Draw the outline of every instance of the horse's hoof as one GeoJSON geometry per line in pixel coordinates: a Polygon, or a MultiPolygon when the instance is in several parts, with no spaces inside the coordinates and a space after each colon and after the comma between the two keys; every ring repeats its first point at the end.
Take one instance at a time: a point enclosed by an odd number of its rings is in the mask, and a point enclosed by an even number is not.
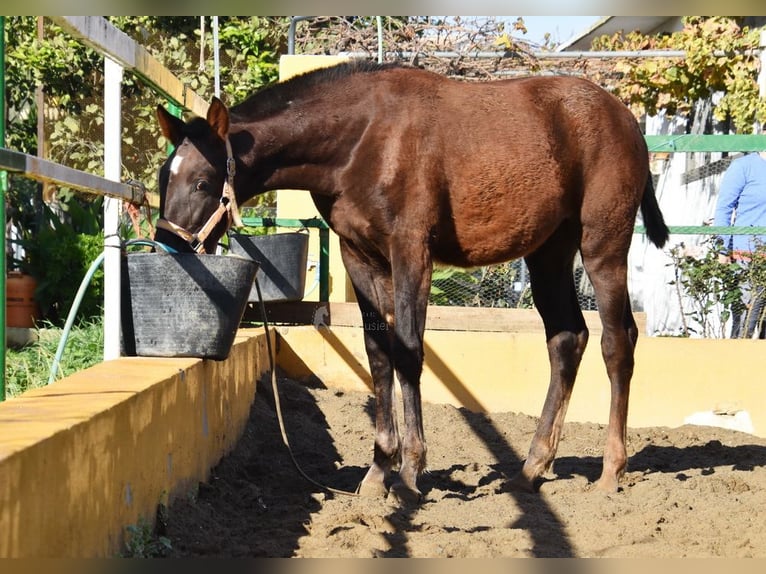
{"type": "Polygon", "coordinates": [[[357,487],[356,493],[361,496],[371,498],[384,498],[387,496],[388,492],[384,484],[373,481],[367,481],[363,480],[357,487]]]}
{"type": "Polygon", "coordinates": [[[417,507],[422,501],[422,493],[416,489],[414,490],[403,483],[399,482],[392,485],[392,486],[389,492],[389,498],[391,498],[401,506],[408,507],[417,507]]]}
{"type": "Polygon", "coordinates": [[[504,490],[515,492],[533,493],[536,491],[535,486],[535,481],[529,478],[521,472],[519,472],[506,483],[504,490]]]}
{"type": "Polygon", "coordinates": [[[602,475],[596,483],[596,489],[600,491],[608,494],[612,494],[618,492],[619,484],[617,478],[613,476],[606,476],[602,475]]]}

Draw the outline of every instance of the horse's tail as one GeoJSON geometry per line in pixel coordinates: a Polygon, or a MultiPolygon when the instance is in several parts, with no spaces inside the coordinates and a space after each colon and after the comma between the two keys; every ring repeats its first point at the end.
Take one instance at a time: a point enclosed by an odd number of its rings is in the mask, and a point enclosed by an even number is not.
{"type": "Polygon", "coordinates": [[[657,201],[651,173],[649,173],[647,179],[640,207],[643,220],[647,235],[653,244],[655,244],[658,248],[662,248],[669,238],[669,229],[665,223],[664,218],[657,201]]]}

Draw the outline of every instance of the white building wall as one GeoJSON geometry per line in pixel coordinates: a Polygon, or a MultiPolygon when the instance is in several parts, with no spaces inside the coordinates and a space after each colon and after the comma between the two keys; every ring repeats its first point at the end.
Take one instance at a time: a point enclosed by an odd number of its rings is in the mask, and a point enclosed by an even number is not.
{"type": "MultiPolygon", "coordinates": [[[[684,312],[688,313],[692,309],[691,300],[678,291],[675,285],[675,268],[670,253],[671,249],[682,244],[691,253],[699,253],[708,236],[700,234],[693,235],[673,233],[663,250],[658,249],[643,236],[635,235],[629,257],[629,283],[634,309],[645,311],[647,335],[678,336],[684,332],[684,312]]],[[[673,153],[662,159],[655,159],[652,166],[653,172],[659,173],[656,191],[660,207],[669,226],[697,226],[710,224],[713,218],[718,188],[723,173],[715,173],[703,178],[685,183],[684,176],[691,170],[709,165],[722,157],[721,152],[699,153],[673,153]]],[[[646,134],[685,134],[686,120],[659,116],[646,119],[646,134]]],[[[700,336],[700,326],[686,314],[686,325],[700,336]]]]}

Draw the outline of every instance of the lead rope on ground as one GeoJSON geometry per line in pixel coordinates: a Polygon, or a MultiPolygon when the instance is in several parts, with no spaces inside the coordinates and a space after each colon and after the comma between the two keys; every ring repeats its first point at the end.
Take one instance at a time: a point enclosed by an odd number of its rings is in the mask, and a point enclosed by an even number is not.
{"type": "Polygon", "coordinates": [[[318,482],[307,475],[299,464],[294,454],[288,438],[283,418],[279,396],[274,356],[272,352],[272,347],[265,307],[259,283],[256,276],[255,285],[260,305],[266,337],[267,349],[271,374],[271,381],[276,413],[280,429],[282,440],[287,449],[293,465],[302,477],[315,486],[321,489],[332,493],[350,496],[359,496],[359,493],[332,488],[318,482]]]}

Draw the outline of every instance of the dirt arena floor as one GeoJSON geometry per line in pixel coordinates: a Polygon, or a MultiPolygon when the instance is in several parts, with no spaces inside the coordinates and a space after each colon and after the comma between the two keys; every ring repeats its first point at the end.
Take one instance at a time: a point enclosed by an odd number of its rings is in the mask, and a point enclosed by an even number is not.
{"type": "MultiPolygon", "coordinates": [[[[607,495],[592,488],[600,473],[605,425],[567,423],[554,466],[536,494],[508,493],[503,486],[522,465],[537,418],[515,413],[478,414],[451,406],[424,404],[425,427],[429,451],[429,472],[420,479],[424,500],[418,508],[402,508],[390,501],[326,493],[298,474],[279,433],[270,383],[261,383],[244,436],[195,494],[176,499],[168,509],[167,532],[174,557],[614,557],[766,557],[766,440],[741,432],[701,426],[629,429],[629,467],[619,492],[607,495]]],[[[280,397],[289,437],[296,459],[309,477],[335,489],[353,490],[364,474],[372,455],[371,395],[308,387],[280,378],[280,397]]]]}

